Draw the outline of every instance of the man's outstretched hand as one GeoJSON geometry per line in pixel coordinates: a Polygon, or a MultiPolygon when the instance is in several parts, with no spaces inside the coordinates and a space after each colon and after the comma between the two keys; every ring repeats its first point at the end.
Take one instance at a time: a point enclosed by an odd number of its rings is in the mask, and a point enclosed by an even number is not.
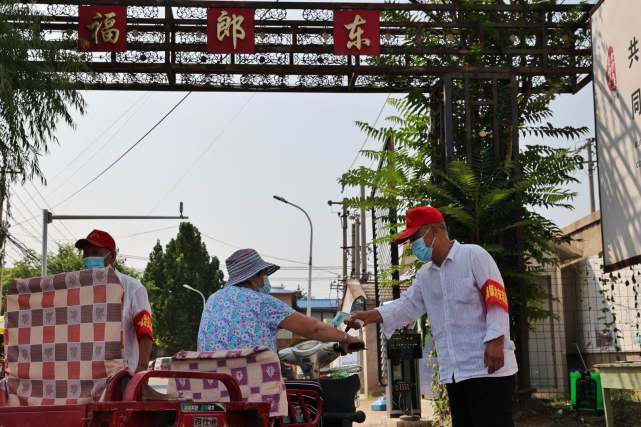
{"type": "Polygon", "coordinates": [[[370,310],[364,311],[350,313],[350,319],[344,322],[347,326],[353,329],[360,329],[365,326],[369,324],[382,322],[383,320],[380,314],[377,310],[370,310]]]}

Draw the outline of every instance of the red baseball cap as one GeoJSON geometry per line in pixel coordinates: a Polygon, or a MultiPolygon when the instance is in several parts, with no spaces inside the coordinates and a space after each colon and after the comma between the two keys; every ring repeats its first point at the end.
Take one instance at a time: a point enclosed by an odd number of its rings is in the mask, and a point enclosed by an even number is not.
{"type": "Polygon", "coordinates": [[[406,220],[406,229],[395,240],[396,244],[401,244],[407,240],[418,230],[424,225],[441,223],[445,220],[442,214],[438,209],[428,206],[422,206],[420,207],[413,208],[407,211],[405,216],[406,220]]]}
{"type": "Polygon", "coordinates": [[[75,243],[75,247],[82,250],[88,244],[98,247],[105,248],[109,249],[111,252],[116,253],[116,245],[114,240],[110,234],[104,231],[95,229],[84,239],[80,239],[75,243]]]}

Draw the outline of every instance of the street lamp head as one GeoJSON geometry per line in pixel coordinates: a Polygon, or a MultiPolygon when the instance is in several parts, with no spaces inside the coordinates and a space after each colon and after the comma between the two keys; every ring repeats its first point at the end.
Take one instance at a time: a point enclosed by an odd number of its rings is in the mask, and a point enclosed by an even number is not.
{"type": "Polygon", "coordinates": [[[289,204],[289,203],[284,197],[276,195],[273,195],[273,198],[283,203],[289,204]]]}
{"type": "Polygon", "coordinates": [[[190,286],[191,285],[186,284],[183,284],[182,287],[183,287],[190,290],[194,290],[195,289],[190,286]]]}

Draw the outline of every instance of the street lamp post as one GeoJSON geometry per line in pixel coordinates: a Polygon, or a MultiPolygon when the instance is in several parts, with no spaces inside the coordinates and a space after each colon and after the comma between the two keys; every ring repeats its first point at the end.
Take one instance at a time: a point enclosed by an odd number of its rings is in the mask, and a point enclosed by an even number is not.
{"type": "Polygon", "coordinates": [[[206,304],[206,300],[204,294],[200,291],[194,288],[187,284],[185,284],[181,285],[186,289],[194,292],[199,294],[201,296],[203,303],[203,311],[204,309],[206,304]]]}
{"type": "Polygon", "coordinates": [[[273,198],[281,202],[292,206],[303,212],[309,222],[310,230],[309,256],[308,269],[308,282],[307,299],[307,303],[306,314],[311,317],[311,295],[312,273],[312,262],[313,240],[313,227],[312,222],[310,217],[304,209],[280,196],[274,195],[273,198]]]}

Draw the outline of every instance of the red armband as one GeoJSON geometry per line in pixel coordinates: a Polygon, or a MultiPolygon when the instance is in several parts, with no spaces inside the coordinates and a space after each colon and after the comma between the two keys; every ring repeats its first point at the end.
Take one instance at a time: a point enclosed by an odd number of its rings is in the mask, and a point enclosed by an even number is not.
{"type": "Polygon", "coordinates": [[[491,306],[496,305],[500,307],[509,313],[508,301],[506,292],[504,287],[500,284],[492,279],[488,279],[485,283],[481,289],[481,293],[483,297],[484,303],[487,311],[491,306]]]}
{"type": "Polygon", "coordinates": [[[146,335],[153,340],[153,324],[151,315],[148,311],[144,310],[137,314],[134,318],[134,323],[136,334],[137,339],[139,339],[143,336],[146,335]]]}

